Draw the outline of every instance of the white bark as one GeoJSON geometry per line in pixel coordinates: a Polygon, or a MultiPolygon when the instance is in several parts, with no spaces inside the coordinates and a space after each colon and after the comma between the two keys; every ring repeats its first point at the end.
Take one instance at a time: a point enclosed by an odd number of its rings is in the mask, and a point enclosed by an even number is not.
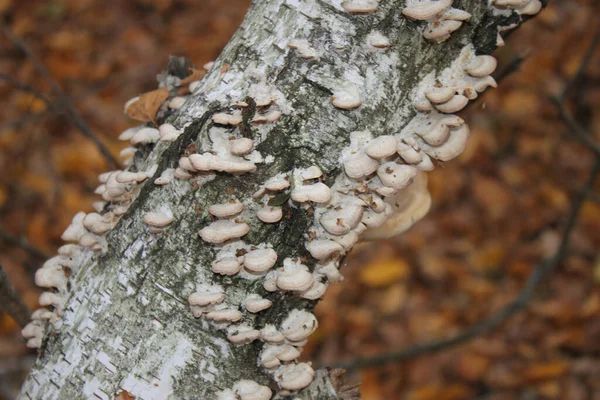
{"type": "MultiPolygon", "coordinates": [[[[210,271],[216,248],[200,239],[197,232],[211,223],[207,206],[225,202],[232,193],[247,206],[241,217],[251,228],[243,239],[247,244],[271,244],[278,254],[278,267],[285,258],[302,257],[312,269],[315,263],[305,248],[305,236],[315,220],[306,209],[286,202],[282,221],[267,225],[255,217],[260,206],[251,196],[267,179],[279,173],[318,165],[327,177],[328,187],[343,173],[339,160],[342,150],[349,145],[349,132],[368,129],[376,136],[401,132],[417,114],[412,104],[414,91],[425,76],[447,69],[467,46],[485,55],[495,48],[498,27],[520,22],[517,13],[497,13],[484,0],[456,0],[455,6],[473,15],[449,40],[439,44],[424,39],[419,31],[427,23],[409,21],[401,13],[404,0],[381,1],[376,11],[365,15],[352,15],[343,9],[339,0],[256,0],[244,22],[187,103],[168,119],[185,133],[176,141],[142,146],[133,165],[140,172],[158,165],[155,175],[144,183],[135,202],[106,237],[108,250],[100,255],[84,251],[77,270],[69,280],[70,289],[59,329],[48,328],[40,356],[22,390],[22,398],[43,399],[113,398],[123,389],[141,399],[211,399],[241,379],[250,379],[279,391],[272,375],[258,364],[263,341],[236,346],[227,340],[225,331],[191,313],[186,299],[199,285],[217,283],[225,289],[229,304],[238,305],[248,294],[257,293],[273,302],[273,307],[256,314],[244,313],[243,322],[259,329],[267,324],[280,325],[292,309],[311,310],[317,302],[280,292],[269,293],[262,288],[262,281],[217,275],[210,271]],[[196,189],[190,181],[174,180],[164,187],[152,183],[167,168],[174,168],[187,146],[193,142],[198,154],[213,149],[209,136],[210,116],[251,95],[256,100],[263,85],[270,89],[283,116],[276,122],[252,126],[258,170],[238,176],[221,173],[201,181],[196,189]],[[162,209],[170,209],[175,219],[164,234],[151,234],[143,220],[145,214],[162,209]],[[363,104],[355,110],[339,110],[329,99],[340,91],[357,90],[363,104]],[[375,36],[375,43],[391,42],[390,48],[375,48],[366,41],[375,30],[386,37],[375,36]],[[294,39],[296,50],[287,45],[294,39]]],[[[295,396],[304,399],[338,399],[326,371],[321,371],[313,384],[295,396]]]]}

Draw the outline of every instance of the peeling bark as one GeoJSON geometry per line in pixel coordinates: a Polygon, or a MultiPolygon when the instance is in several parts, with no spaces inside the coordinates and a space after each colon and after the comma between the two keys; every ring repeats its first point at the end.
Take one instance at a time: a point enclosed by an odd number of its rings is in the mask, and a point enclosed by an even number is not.
{"type": "MultiPolygon", "coordinates": [[[[453,6],[469,12],[473,16],[445,42],[437,43],[425,40],[419,32],[424,23],[406,19],[401,13],[405,0],[381,1],[376,11],[362,16],[345,12],[339,0],[256,0],[245,20],[210,71],[181,109],[165,118],[184,132],[176,141],[145,145],[136,153],[133,170],[144,171],[157,164],[155,175],[144,183],[136,200],[107,236],[107,251],[101,254],[86,253],[69,283],[69,296],[62,312],[62,328],[48,331],[36,363],[22,389],[21,398],[41,399],[114,398],[122,389],[141,399],[211,399],[241,379],[250,379],[279,391],[272,377],[259,363],[262,341],[236,346],[227,340],[226,333],[204,319],[195,319],[186,300],[199,284],[221,284],[231,302],[238,305],[247,295],[257,293],[273,302],[273,307],[256,314],[244,313],[244,321],[259,329],[267,324],[280,325],[292,309],[312,310],[317,302],[280,292],[266,292],[261,281],[213,274],[210,267],[217,251],[198,237],[198,231],[212,222],[207,206],[225,202],[233,195],[247,206],[242,218],[251,228],[243,240],[249,244],[269,244],[277,251],[279,267],[285,258],[311,258],[305,247],[306,233],[315,220],[307,210],[284,201],[284,218],[276,224],[265,224],[255,217],[260,206],[251,196],[267,179],[279,173],[316,165],[324,172],[329,187],[342,172],[339,159],[343,148],[349,146],[349,132],[368,129],[375,136],[400,132],[416,115],[411,94],[426,75],[447,68],[466,46],[473,45],[478,54],[488,54],[495,49],[498,27],[519,23],[517,12],[495,12],[482,0],[456,0],[453,6]],[[180,157],[192,143],[198,153],[212,151],[208,134],[213,113],[231,110],[230,105],[246,98],[260,82],[277,91],[282,117],[276,122],[257,125],[243,123],[239,131],[255,140],[262,159],[255,172],[237,176],[221,173],[194,186],[191,181],[175,180],[163,187],[153,183],[166,168],[175,168],[180,157]],[[330,98],[347,85],[359,88],[362,105],[354,110],[341,110],[331,104],[330,98]],[[167,205],[175,218],[163,233],[152,234],[143,220],[144,215],[167,205]],[[367,36],[375,29],[390,40],[391,47],[378,49],[367,44],[367,36]],[[311,48],[288,48],[289,41],[305,39],[311,48]]],[[[294,396],[301,399],[339,399],[326,371],[319,371],[312,384],[294,396]]],[[[173,76],[163,76],[162,84],[169,88],[173,76]]]]}

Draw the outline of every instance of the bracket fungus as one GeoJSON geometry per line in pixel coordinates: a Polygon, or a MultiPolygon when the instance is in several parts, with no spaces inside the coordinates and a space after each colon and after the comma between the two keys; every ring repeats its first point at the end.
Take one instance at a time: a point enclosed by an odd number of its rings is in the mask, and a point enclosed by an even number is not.
{"type": "Polygon", "coordinates": [[[265,223],[274,223],[280,221],[283,215],[281,207],[273,206],[269,206],[267,205],[258,210],[256,215],[258,219],[265,223]]]}
{"type": "Polygon", "coordinates": [[[200,230],[199,233],[200,237],[206,242],[218,244],[223,243],[231,239],[240,238],[249,232],[250,228],[246,223],[240,223],[229,220],[220,220],[213,222],[208,226],[200,230]]]}
{"type": "Polygon", "coordinates": [[[305,291],[313,284],[313,277],[307,266],[291,259],[287,258],[284,261],[284,265],[282,269],[278,271],[276,282],[277,287],[282,290],[293,291],[305,291]]]}
{"type": "Polygon", "coordinates": [[[361,14],[370,13],[376,11],[378,6],[379,0],[347,0],[342,3],[342,7],[348,12],[352,13],[361,14]]]}
{"type": "Polygon", "coordinates": [[[229,217],[234,216],[238,214],[243,211],[244,205],[240,202],[236,200],[231,200],[225,203],[212,205],[208,209],[209,213],[217,217],[229,217]]]}
{"type": "Polygon", "coordinates": [[[345,87],[345,88],[335,91],[330,99],[330,100],[335,107],[346,110],[353,110],[359,107],[362,103],[360,96],[359,90],[357,88],[350,86],[345,87]]]}
{"type": "Polygon", "coordinates": [[[300,363],[296,364],[287,364],[279,367],[275,374],[276,379],[279,385],[282,389],[294,391],[302,389],[308,386],[313,380],[315,372],[309,364],[305,363],[300,363]]]}
{"type": "Polygon", "coordinates": [[[277,253],[271,248],[266,248],[262,249],[258,249],[252,250],[245,254],[243,264],[244,268],[254,273],[263,273],[267,271],[272,268],[275,264],[277,259],[277,253]]]}

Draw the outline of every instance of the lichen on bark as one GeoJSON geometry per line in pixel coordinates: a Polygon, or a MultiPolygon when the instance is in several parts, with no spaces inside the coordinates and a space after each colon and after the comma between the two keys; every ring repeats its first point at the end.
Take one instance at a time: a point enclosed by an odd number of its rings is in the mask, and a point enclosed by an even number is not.
{"type": "MultiPolygon", "coordinates": [[[[243,239],[248,244],[268,243],[278,252],[278,266],[287,258],[297,257],[311,259],[304,246],[306,232],[314,221],[308,210],[284,204],[284,218],[277,224],[264,224],[254,216],[259,205],[252,202],[252,195],[270,176],[316,164],[326,175],[329,186],[342,171],[339,160],[342,149],[349,144],[349,132],[369,129],[375,136],[399,132],[415,115],[410,94],[424,76],[449,66],[465,46],[474,44],[479,52],[493,51],[498,26],[518,17],[495,16],[485,0],[456,0],[454,6],[472,13],[471,19],[447,41],[439,44],[425,40],[418,31],[420,24],[402,17],[403,0],[381,1],[377,11],[363,16],[346,13],[337,0],[255,0],[241,27],[183,108],[168,117],[168,121],[185,131],[177,141],[145,146],[136,158],[134,166],[139,172],[158,164],[156,174],[144,184],[136,201],[107,237],[108,251],[101,255],[88,255],[70,281],[70,295],[62,316],[63,328],[46,336],[39,358],[22,390],[22,397],[34,399],[101,398],[112,399],[123,389],[141,399],[212,399],[218,391],[228,388],[241,379],[251,379],[278,391],[275,381],[258,363],[262,342],[236,346],[228,341],[224,332],[203,320],[192,317],[186,299],[201,283],[219,283],[231,299],[241,299],[254,292],[273,301],[274,306],[258,314],[243,317],[259,329],[267,323],[278,326],[292,309],[312,310],[317,302],[280,292],[267,292],[259,281],[216,275],[210,269],[216,250],[198,237],[198,231],[211,222],[207,206],[224,202],[233,195],[246,203],[249,212],[243,215],[251,230],[243,239]],[[165,168],[174,167],[185,150],[192,143],[198,153],[211,151],[208,131],[212,125],[209,116],[248,96],[252,85],[263,83],[278,91],[278,103],[285,114],[275,123],[252,126],[250,132],[263,159],[270,155],[273,161],[259,163],[255,173],[236,176],[220,173],[195,188],[190,182],[175,180],[164,187],[152,183],[165,168]],[[360,88],[363,103],[357,110],[341,110],[331,105],[331,95],[346,83],[360,88]],[[150,234],[142,216],[166,204],[173,211],[174,221],[164,233],[150,234]],[[287,45],[292,39],[306,39],[321,56],[306,60],[287,45]],[[391,46],[385,50],[369,48],[365,37],[375,29],[390,39],[391,46]]],[[[325,371],[320,371],[315,383],[295,396],[302,399],[338,399],[325,371]]]]}

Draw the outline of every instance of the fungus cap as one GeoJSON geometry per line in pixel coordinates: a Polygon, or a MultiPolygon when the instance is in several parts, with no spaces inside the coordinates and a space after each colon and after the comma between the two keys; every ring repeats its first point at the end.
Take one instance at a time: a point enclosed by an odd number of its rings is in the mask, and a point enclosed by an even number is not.
{"type": "Polygon", "coordinates": [[[230,217],[238,214],[243,211],[244,205],[240,202],[236,200],[232,200],[225,203],[212,205],[208,209],[209,213],[217,217],[230,217]]]}
{"type": "Polygon", "coordinates": [[[241,237],[248,233],[250,228],[246,223],[239,223],[229,220],[221,220],[210,223],[210,225],[200,230],[199,234],[202,239],[210,243],[220,244],[228,240],[241,237]]]}
{"type": "Polygon", "coordinates": [[[303,310],[293,309],[288,315],[281,325],[281,331],[285,338],[291,341],[300,341],[305,339],[313,333],[318,328],[318,322],[316,318],[312,313],[303,310]]]}
{"type": "Polygon", "coordinates": [[[394,136],[390,135],[384,135],[376,138],[371,141],[367,146],[365,150],[366,154],[370,157],[378,160],[392,155],[396,152],[397,144],[397,140],[394,136]]]}
{"type": "Polygon", "coordinates": [[[412,4],[406,7],[402,10],[402,14],[411,19],[418,20],[427,20],[432,18],[439,14],[451,6],[454,0],[426,0],[418,2],[414,1],[413,0],[412,4]]]}
{"type": "Polygon", "coordinates": [[[246,269],[255,272],[265,272],[272,268],[275,264],[277,259],[277,253],[271,248],[260,249],[252,250],[245,254],[243,264],[246,269]]]}
{"type": "Polygon", "coordinates": [[[309,364],[305,363],[299,363],[297,364],[289,364],[279,367],[275,375],[278,383],[281,388],[287,390],[299,390],[308,386],[313,380],[315,372],[309,364]]]}
{"type": "Polygon", "coordinates": [[[268,206],[268,205],[257,211],[257,216],[260,221],[267,223],[274,223],[280,221],[282,217],[282,207],[268,206]]]}

